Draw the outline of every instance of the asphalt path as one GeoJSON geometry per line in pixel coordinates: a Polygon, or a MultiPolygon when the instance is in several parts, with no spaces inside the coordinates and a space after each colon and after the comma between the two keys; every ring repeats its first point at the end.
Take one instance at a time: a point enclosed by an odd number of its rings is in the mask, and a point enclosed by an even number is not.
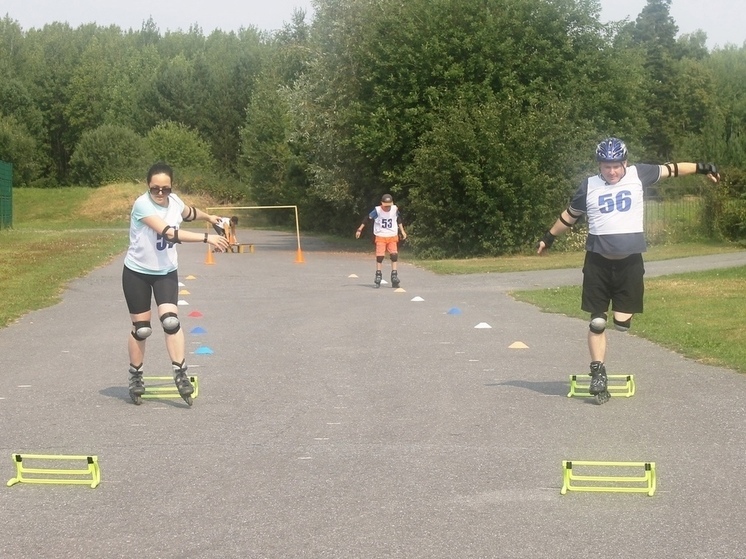
{"type": "MultiPolygon", "coordinates": [[[[722,558],[746,557],[745,427],[746,377],[729,370],[703,365],[629,334],[609,332],[608,373],[635,375],[636,395],[599,406],[586,398],[568,398],[569,375],[587,373],[586,321],[546,313],[510,298],[509,290],[580,283],[580,270],[442,277],[401,262],[402,291],[373,287],[373,255],[337,253],[305,238],[300,264],[292,235],[251,232],[255,253],[214,255],[215,264],[207,265],[204,245],[180,246],[181,317],[187,340],[189,373],[198,376],[199,394],[191,408],[179,399],[148,400],[135,407],[128,397],[126,342],[130,324],[120,285],[122,257],[68,286],[59,305],[31,313],[0,332],[0,471],[7,481],[15,475],[11,454],[97,455],[102,474],[101,486],[21,484],[0,488],[0,556],[4,558],[138,557],[143,558],[535,558],[590,557],[722,558]],[[654,497],[639,493],[573,492],[561,496],[562,461],[655,462],[659,481],[654,497]]],[[[647,276],[746,264],[746,253],[647,263],[647,276]]],[[[145,361],[146,376],[169,375],[171,365],[156,321],[145,361]]]]}

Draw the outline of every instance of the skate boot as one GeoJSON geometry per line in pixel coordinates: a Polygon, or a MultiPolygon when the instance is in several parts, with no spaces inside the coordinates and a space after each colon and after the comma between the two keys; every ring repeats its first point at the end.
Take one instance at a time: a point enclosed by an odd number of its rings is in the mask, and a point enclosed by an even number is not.
{"type": "Polygon", "coordinates": [[[590,364],[590,373],[591,379],[589,389],[589,394],[596,396],[597,403],[602,404],[606,402],[610,399],[610,394],[607,387],[607,375],[605,367],[603,363],[599,361],[595,361],[590,364]]]}
{"type": "Polygon", "coordinates": [[[398,288],[400,284],[400,280],[399,280],[397,271],[396,270],[392,270],[391,275],[391,279],[392,287],[394,288],[398,288]]]}
{"type": "Polygon", "coordinates": [[[374,281],[376,289],[377,288],[379,288],[381,284],[382,280],[382,271],[377,269],[374,281]]]}
{"type": "Polygon", "coordinates": [[[181,396],[190,407],[193,403],[192,395],[194,391],[194,388],[189,378],[186,373],[187,367],[184,360],[182,363],[178,363],[172,362],[173,370],[173,378],[178,391],[181,396]]]}
{"type": "Polygon", "coordinates": [[[129,393],[132,400],[135,405],[140,405],[142,401],[142,396],[145,392],[145,387],[143,378],[142,363],[139,367],[130,363],[129,374],[130,374],[129,381],[129,393]]]}

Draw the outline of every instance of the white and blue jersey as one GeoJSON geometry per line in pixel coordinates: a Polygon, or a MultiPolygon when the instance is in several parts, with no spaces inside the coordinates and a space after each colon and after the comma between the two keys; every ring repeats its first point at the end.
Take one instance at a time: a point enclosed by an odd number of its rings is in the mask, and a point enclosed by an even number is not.
{"type": "Polygon", "coordinates": [[[616,184],[610,185],[599,175],[587,178],[576,192],[570,203],[570,209],[574,214],[585,213],[588,221],[589,233],[586,242],[587,251],[615,257],[621,257],[646,251],[646,244],[644,232],[644,189],[660,180],[660,169],[659,165],[639,164],[627,168],[624,177],[616,184]]]}
{"type": "Polygon", "coordinates": [[[145,224],[142,219],[156,214],[169,225],[177,229],[183,220],[182,215],[185,205],[181,199],[174,194],[169,194],[167,207],[160,206],[154,202],[148,193],[144,193],[135,202],[131,211],[130,228],[130,243],[124,262],[126,267],[136,272],[153,275],[165,275],[177,269],[178,265],[177,252],[173,244],[160,234],[145,224]]]}
{"type": "Polygon", "coordinates": [[[377,206],[368,216],[374,223],[373,231],[375,236],[388,238],[393,237],[398,237],[398,227],[400,216],[397,205],[392,205],[389,211],[384,211],[381,206],[377,206]]]}

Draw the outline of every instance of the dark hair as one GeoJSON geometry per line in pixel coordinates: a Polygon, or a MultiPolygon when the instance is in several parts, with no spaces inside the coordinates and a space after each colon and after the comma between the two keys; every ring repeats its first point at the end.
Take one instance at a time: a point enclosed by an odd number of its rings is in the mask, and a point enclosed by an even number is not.
{"type": "Polygon", "coordinates": [[[238,223],[238,217],[236,216],[232,216],[229,221],[235,225],[239,224],[238,223]]]}
{"type": "Polygon", "coordinates": [[[173,169],[169,165],[164,162],[157,162],[151,166],[148,172],[147,177],[147,184],[149,185],[153,176],[157,174],[166,174],[173,182],[173,169]]]}

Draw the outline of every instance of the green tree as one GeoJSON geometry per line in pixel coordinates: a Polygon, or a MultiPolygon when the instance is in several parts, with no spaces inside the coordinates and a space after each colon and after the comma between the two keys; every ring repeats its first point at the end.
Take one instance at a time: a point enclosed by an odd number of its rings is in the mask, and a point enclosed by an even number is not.
{"type": "Polygon", "coordinates": [[[41,168],[36,142],[24,124],[12,116],[6,116],[0,115],[0,160],[13,163],[13,186],[39,186],[35,182],[40,178],[41,168]]]}
{"type": "Polygon", "coordinates": [[[216,31],[207,38],[204,53],[195,58],[195,68],[198,89],[202,94],[199,104],[198,120],[192,123],[210,144],[213,155],[218,163],[225,172],[236,175],[237,171],[237,161],[240,150],[240,142],[239,131],[244,122],[245,112],[254,90],[257,77],[262,67],[265,47],[258,32],[250,29],[241,31],[237,34],[216,31]]]}
{"type": "Polygon", "coordinates": [[[11,19],[7,14],[4,18],[0,19],[0,74],[4,76],[18,76],[22,65],[21,49],[23,42],[23,34],[22,29],[17,21],[11,19]]]}
{"type": "Polygon", "coordinates": [[[140,128],[149,129],[161,122],[170,121],[189,125],[195,122],[199,110],[198,105],[200,94],[196,85],[194,63],[182,54],[178,54],[174,58],[162,61],[150,81],[139,94],[138,105],[140,112],[140,128]]]}
{"type": "Polygon", "coordinates": [[[425,134],[405,177],[411,186],[406,207],[416,214],[417,220],[410,228],[414,245],[422,254],[433,257],[462,256],[514,252],[525,246],[528,239],[537,238],[537,223],[545,225],[567,199],[567,192],[576,186],[557,177],[572,176],[571,153],[583,148],[571,139],[575,132],[568,118],[568,104],[546,101],[527,110],[517,99],[512,104],[493,98],[479,105],[468,104],[452,106],[441,115],[431,131],[425,134]],[[564,136],[558,126],[558,122],[565,123],[564,136]]]}
{"type": "Polygon", "coordinates": [[[70,83],[70,98],[65,108],[65,114],[72,129],[83,131],[91,129],[103,124],[117,124],[132,128],[136,127],[138,109],[136,103],[139,91],[146,85],[153,74],[158,61],[156,49],[149,47],[136,47],[133,35],[124,35],[118,27],[113,26],[108,28],[100,28],[88,43],[81,56],[81,61],[74,70],[70,83]]]}
{"type": "Polygon", "coordinates": [[[628,29],[634,45],[642,51],[644,58],[643,65],[647,74],[645,87],[647,100],[646,115],[648,123],[648,132],[643,139],[650,156],[657,159],[670,160],[673,154],[676,134],[681,131],[677,127],[679,115],[672,110],[671,101],[676,95],[675,89],[678,84],[676,72],[676,60],[681,51],[677,50],[676,36],[678,28],[670,14],[671,0],[649,0],[635,21],[628,29]]]}
{"type": "MultiPolygon", "coordinates": [[[[408,2],[323,0],[318,3],[312,41],[315,55],[298,87],[296,135],[309,138],[307,155],[310,181],[306,199],[324,199],[340,230],[358,216],[383,190],[391,191],[412,208],[410,219],[419,224],[424,209],[411,193],[421,194],[430,188],[422,182],[428,174],[411,172],[416,157],[422,162],[435,141],[449,162],[456,156],[470,176],[452,185],[457,191],[476,181],[496,186],[502,182],[505,168],[494,165],[487,155],[497,150],[478,144],[451,154],[446,150],[449,125],[460,131],[459,146],[482,129],[469,107],[508,117],[512,113],[535,124],[544,136],[535,139],[537,145],[554,145],[555,151],[549,154],[533,150],[512,152],[514,166],[531,169],[549,165],[558,173],[569,170],[571,177],[589,164],[588,150],[574,151],[556,146],[592,145],[604,130],[633,130],[642,120],[636,115],[643,104],[635,87],[643,76],[626,65],[638,59],[614,48],[597,18],[597,3],[566,0],[489,0],[474,2],[412,0],[408,2]],[[569,158],[559,166],[557,152],[569,158]]],[[[533,232],[520,228],[508,237],[473,242],[471,249],[459,247],[461,253],[503,249],[528,242],[544,226],[537,221],[533,232]]],[[[542,184],[540,176],[527,176],[520,182],[542,184]]],[[[475,226],[493,227],[482,213],[475,226]]],[[[442,206],[452,201],[437,196],[431,203],[442,206]]],[[[507,219],[517,224],[524,217],[515,214],[507,219]]],[[[495,186],[483,187],[500,199],[495,186]]],[[[522,145],[514,131],[512,146],[522,145]]],[[[544,196],[557,200],[551,190],[544,196]]],[[[564,196],[571,186],[564,181],[564,196]]]]}
{"type": "Polygon", "coordinates": [[[710,116],[704,128],[703,137],[698,140],[720,147],[712,153],[712,157],[722,165],[736,166],[746,170],[746,98],[743,85],[746,81],[746,46],[739,47],[729,46],[712,53],[707,65],[713,75],[715,93],[714,114],[710,116]]]}
{"type": "Polygon", "coordinates": [[[70,126],[66,113],[66,108],[71,95],[70,83],[76,68],[80,62],[82,52],[96,29],[94,25],[82,26],[74,31],[68,24],[53,23],[45,26],[41,29],[33,29],[26,34],[23,45],[23,79],[42,114],[46,133],[43,145],[52,167],[45,172],[59,183],[67,183],[70,156],[80,137],[82,130],[70,126]]]}
{"type": "Polygon", "coordinates": [[[262,72],[257,76],[240,133],[241,145],[238,166],[239,175],[250,187],[252,199],[261,204],[300,204],[306,197],[307,173],[304,155],[308,148],[305,135],[296,133],[300,129],[295,123],[295,118],[299,113],[295,104],[303,102],[293,87],[302,78],[310,58],[309,45],[309,29],[303,11],[296,11],[293,20],[274,36],[263,52],[262,72]]]}
{"type": "Polygon", "coordinates": [[[298,204],[303,193],[289,184],[289,175],[295,163],[289,139],[290,126],[289,121],[290,112],[286,96],[276,88],[272,79],[262,80],[247,110],[247,117],[241,131],[241,156],[239,169],[241,178],[249,184],[252,197],[257,203],[265,205],[286,204],[298,204]]]}

